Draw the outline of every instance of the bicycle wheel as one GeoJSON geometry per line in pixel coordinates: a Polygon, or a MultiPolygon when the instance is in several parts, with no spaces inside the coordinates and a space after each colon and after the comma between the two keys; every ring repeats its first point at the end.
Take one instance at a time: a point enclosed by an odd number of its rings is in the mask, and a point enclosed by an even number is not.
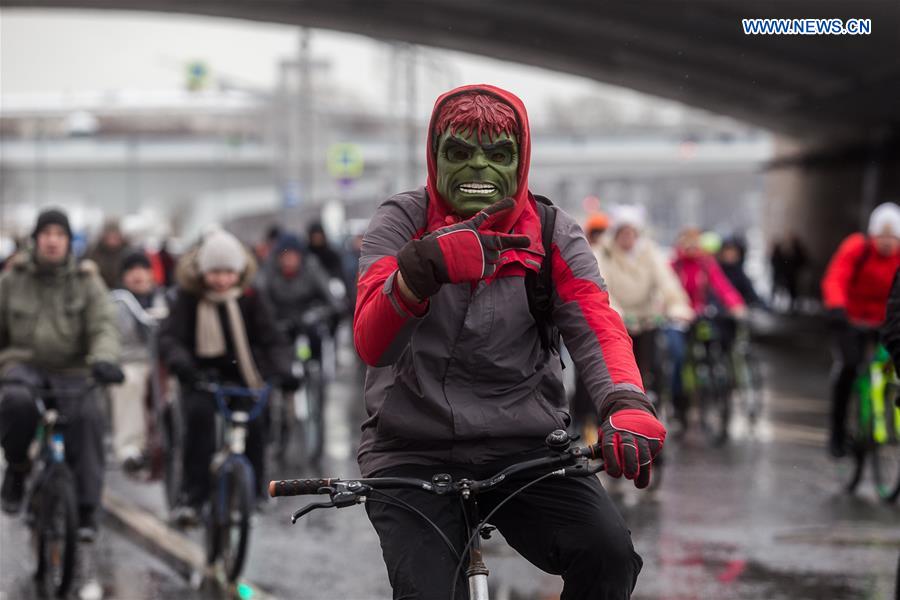
{"type": "Polygon", "coordinates": [[[888,502],[895,502],[900,494],[900,447],[895,441],[892,443],[874,444],[872,455],[872,462],[875,484],[879,497],[888,502]]]}
{"type": "Polygon", "coordinates": [[[836,460],[836,476],[839,484],[845,493],[853,493],[860,483],[871,441],[871,432],[867,430],[868,421],[860,419],[861,401],[858,389],[855,385],[848,406],[846,421],[846,455],[836,460]]]}
{"type": "Polygon", "coordinates": [[[164,462],[164,492],[167,505],[170,511],[177,506],[179,502],[183,478],[183,469],[184,417],[181,405],[177,397],[173,397],[166,405],[161,413],[164,462]]]}
{"type": "Polygon", "coordinates": [[[283,392],[279,390],[273,390],[270,398],[269,410],[270,417],[269,426],[272,452],[277,463],[282,467],[286,466],[287,462],[293,418],[293,394],[283,392]]]}
{"type": "Polygon", "coordinates": [[[40,587],[60,598],[66,595],[72,582],[75,570],[77,547],[77,505],[74,479],[68,467],[62,463],[53,463],[41,476],[33,495],[32,509],[34,518],[33,532],[37,566],[34,578],[40,587]]]}
{"type": "Polygon", "coordinates": [[[242,572],[249,541],[250,518],[253,505],[253,485],[254,477],[252,467],[244,456],[232,456],[217,472],[214,483],[214,494],[207,521],[207,559],[209,564],[220,561],[228,581],[235,582],[242,572]]]}
{"type": "Polygon", "coordinates": [[[321,461],[324,450],[324,418],[325,382],[320,365],[311,361],[307,364],[306,375],[306,392],[305,396],[307,407],[305,418],[302,423],[302,439],[303,457],[306,465],[316,465],[321,461]]]}
{"type": "Polygon", "coordinates": [[[705,365],[706,376],[699,378],[701,384],[699,390],[701,427],[708,442],[715,447],[723,445],[727,439],[730,420],[730,393],[728,389],[727,376],[720,365],[714,363],[705,365]]]}

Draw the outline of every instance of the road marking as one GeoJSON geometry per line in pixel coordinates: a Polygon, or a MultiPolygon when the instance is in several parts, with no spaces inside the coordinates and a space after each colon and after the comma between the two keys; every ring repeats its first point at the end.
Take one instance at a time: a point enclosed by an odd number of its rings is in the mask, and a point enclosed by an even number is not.
{"type": "MultiPolygon", "coordinates": [[[[172,529],[152,513],[129,502],[107,489],[103,493],[102,503],[107,515],[114,526],[127,537],[159,558],[190,582],[194,582],[199,578],[214,577],[207,569],[205,553],[199,546],[180,533],[172,529]]],[[[271,596],[262,591],[258,586],[247,581],[242,580],[228,592],[231,598],[240,598],[239,590],[252,589],[252,598],[260,600],[272,600],[271,596]]]]}

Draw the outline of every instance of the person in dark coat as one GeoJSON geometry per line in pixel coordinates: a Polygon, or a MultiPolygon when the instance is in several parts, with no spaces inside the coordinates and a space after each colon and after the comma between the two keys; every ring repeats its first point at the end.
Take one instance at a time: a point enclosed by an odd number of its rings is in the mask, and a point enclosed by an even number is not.
{"type": "Polygon", "coordinates": [[[746,305],[751,306],[761,306],[763,303],[756,292],[753,283],[747,275],[744,268],[746,249],[743,239],[735,236],[724,239],[717,255],[717,260],[723,272],[732,285],[741,295],[746,305]]]}
{"type": "MultiPolygon", "coordinates": [[[[210,493],[210,461],[215,450],[214,416],[215,409],[212,397],[207,393],[193,388],[197,378],[204,375],[219,382],[259,389],[269,380],[277,379],[283,388],[296,390],[300,382],[291,374],[287,341],[279,332],[267,305],[250,285],[256,266],[251,255],[234,236],[224,231],[217,231],[210,234],[198,248],[183,257],[176,272],[178,288],[170,314],[161,327],[159,345],[161,356],[181,383],[186,425],[182,506],[176,511],[175,520],[188,525],[196,520],[197,512],[210,493]]],[[[255,471],[257,496],[263,497],[265,480],[264,447],[264,429],[261,419],[250,421],[245,452],[255,471]]]]}

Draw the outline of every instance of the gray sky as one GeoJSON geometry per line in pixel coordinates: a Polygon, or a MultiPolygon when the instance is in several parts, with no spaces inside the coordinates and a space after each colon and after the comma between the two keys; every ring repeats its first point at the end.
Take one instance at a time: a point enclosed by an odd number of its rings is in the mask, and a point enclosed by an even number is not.
{"type": "MultiPolygon", "coordinates": [[[[88,91],[124,89],[174,89],[184,87],[184,64],[193,60],[204,60],[214,73],[245,84],[268,87],[275,83],[278,62],[297,53],[298,28],[291,26],[216,18],[131,12],[3,9],[0,19],[0,92],[7,94],[34,92],[88,91]]],[[[450,65],[446,72],[434,74],[423,80],[421,99],[428,106],[436,95],[452,84],[490,82],[519,94],[536,117],[543,109],[550,96],[565,97],[601,92],[632,95],[586,79],[460,53],[431,49],[429,54],[450,65]]],[[[344,88],[360,90],[359,96],[377,102],[386,102],[385,82],[388,51],[384,45],[364,37],[316,29],[311,40],[314,54],[332,61],[332,78],[344,88]]]]}

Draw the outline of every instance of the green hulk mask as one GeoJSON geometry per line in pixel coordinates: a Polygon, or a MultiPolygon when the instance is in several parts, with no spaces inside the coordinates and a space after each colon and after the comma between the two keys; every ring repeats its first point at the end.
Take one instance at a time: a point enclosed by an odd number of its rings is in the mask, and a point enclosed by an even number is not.
{"type": "Polygon", "coordinates": [[[486,207],[504,198],[514,196],[517,190],[517,174],[519,162],[519,150],[516,138],[504,132],[492,135],[484,131],[479,139],[475,131],[454,131],[448,130],[439,137],[436,158],[437,190],[455,212],[462,217],[470,217],[486,207]]]}

